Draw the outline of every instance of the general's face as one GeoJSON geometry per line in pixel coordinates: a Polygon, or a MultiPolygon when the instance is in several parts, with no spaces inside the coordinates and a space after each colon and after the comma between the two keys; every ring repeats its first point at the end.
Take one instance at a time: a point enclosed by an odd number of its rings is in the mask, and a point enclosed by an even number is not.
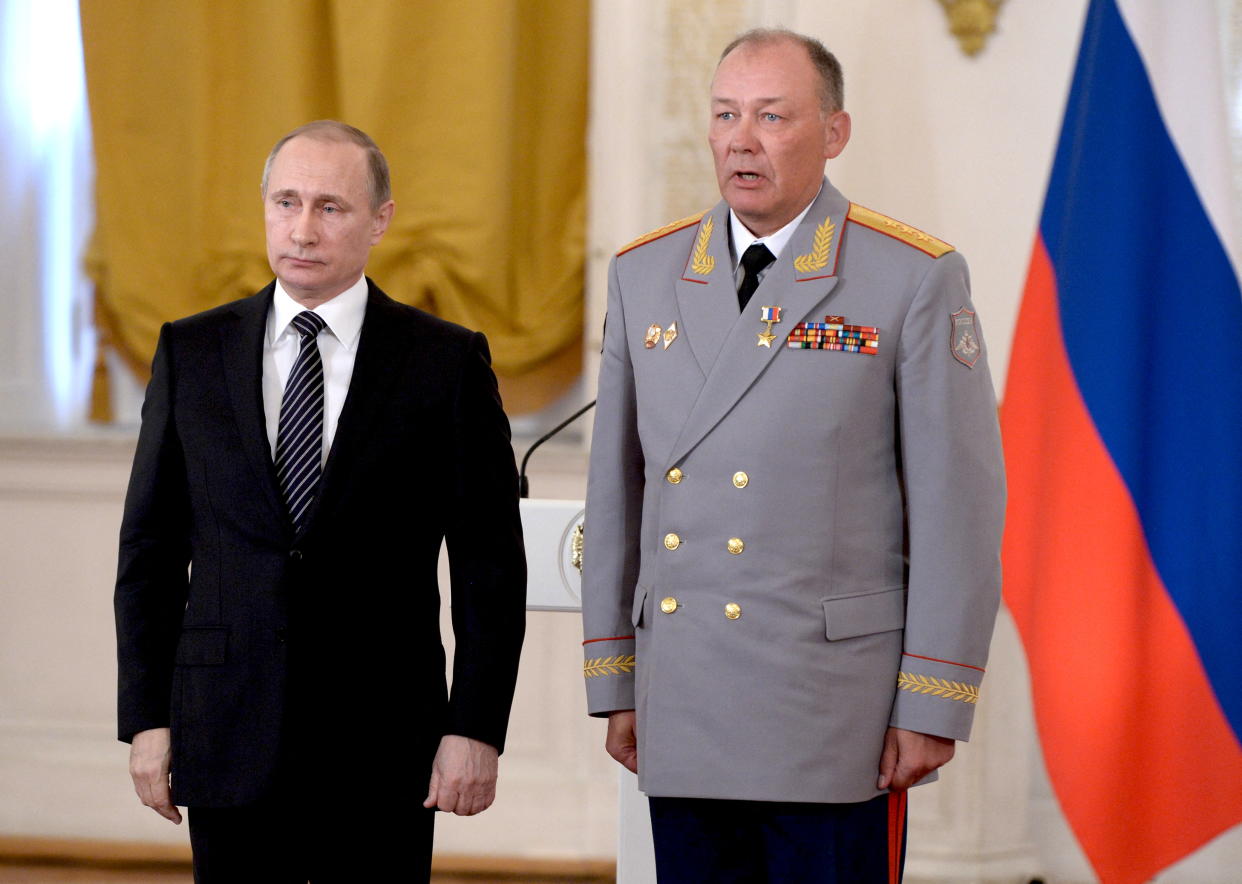
{"type": "Polygon", "coordinates": [[[371,247],[380,241],[393,214],[392,200],[372,210],[368,184],[366,152],[358,145],[299,136],[285,143],[272,162],[264,201],[268,258],[272,269],[289,295],[309,308],[333,298],[355,283],[363,273],[371,247]]]}
{"type": "Polygon", "coordinates": [[[741,221],[757,236],[767,236],[784,226],[809,204],[820,188],[825,160],[839,155],[849,138],[849,116],[842,111],[824,113],[817,88],[818,75],[804,47],[794,41],[740,45],[720,62],[713,80],[711,96],[712,118],[709,135],[720,192],[741,221]]]}

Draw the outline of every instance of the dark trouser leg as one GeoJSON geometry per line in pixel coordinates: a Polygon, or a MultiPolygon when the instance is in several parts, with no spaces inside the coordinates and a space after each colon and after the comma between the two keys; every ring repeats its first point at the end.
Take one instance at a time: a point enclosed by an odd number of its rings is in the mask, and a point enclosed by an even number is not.
{"type": "Polygon", "coordinates": [[[841,804],[736,801],[672,798],[650,798],[657,871],[660,884],[742,884],[900,884],[905,842],[905,793],[896,793],[859,803],[841,804]]]}
{"type": "Polygon", "coordinates": [[[195,884],[295,884],[305,884],[308,878],[308,868],[296,822],[274,804],[266,802],[250,806],[233,808],[188,808],[188,824],[193,856],[195,884]]]}
{"type": "Polygon", "coordinates": [[[407,884],[428,884],[430,874],[434,813],[416,804],[408,809],[398,804],[360,808],[342,799],[329,801],[288,800],[235,808],[189,808],[189,824],[196,884],[345,884],[397,881],[407,884]]]}
{"type": "Polygon", "coordinates": [[[766,881],[759,833],[747,809],[750,802],[687,798],[650,797],[649,801],[658,881],[662,884],[752,884],[766,881]]]}
{"type": "Polygon", "coordinates": [[[905,792],[879,796],[867,802],[840,804],[777,803],[762,826],[768,881],[821,884],[900,884],[904,859],[906,807],[905,792]]]}
{"type": "Polygon", "coordinates": [[[356,884],[362,882],[399,882],[406,884],[429,884],[435,813],[414,802],[409,806],[394,802],[389,804],[360,807],[340,802],[328,812],[321,815],[315,827],[316,836],[310,852],[311,884],[356,884]]]}

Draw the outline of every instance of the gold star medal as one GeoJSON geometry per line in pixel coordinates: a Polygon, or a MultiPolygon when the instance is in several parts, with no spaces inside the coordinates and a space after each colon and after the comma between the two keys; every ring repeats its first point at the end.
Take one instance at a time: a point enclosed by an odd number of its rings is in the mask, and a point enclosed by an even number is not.
{"type": "Polygon", "coordinates": [[[757,333],[758,340],[757,346],[770,348],[772,343],[776,337],[771,330],[773,324],[781,321],[780,316],[781,306],[760,306],[761,313],[761,317],[760,321],[766,324],[766,328],[764,332],[757,333]]]}

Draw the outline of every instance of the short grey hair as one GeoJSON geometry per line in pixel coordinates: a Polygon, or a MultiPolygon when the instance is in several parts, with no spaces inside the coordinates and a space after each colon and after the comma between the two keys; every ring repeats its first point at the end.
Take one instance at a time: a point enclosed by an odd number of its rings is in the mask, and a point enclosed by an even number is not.
{"type": "Polygon", "coordinates": [[[843,72],[839,61],[818,39],[783,28],[754,28],[739,35],[727,45],[721,54],[717,64],[741,45],[765,45],[788,41],[802,46],[806,51],[820,79],[817,90],[820,96],[821,107],[824,113],[832,113],[844,109],[844,91],[843,72]]]}
{"type": "Polygon", "coordinates": [[[261,184],[261,194],[266,197],[271,168],[277,155],[286,143],[295,138],[302,136],[322,141],[355,144],[363,148],[367,155],[368,175],[368,186],[372,211],[376,210],[391,198],[391,186],[388,164],[383,154],[372,138],[360,129],[335,120],[316,120],[298,127],[281,137],[271,149],[264,166],[261,184]]]}

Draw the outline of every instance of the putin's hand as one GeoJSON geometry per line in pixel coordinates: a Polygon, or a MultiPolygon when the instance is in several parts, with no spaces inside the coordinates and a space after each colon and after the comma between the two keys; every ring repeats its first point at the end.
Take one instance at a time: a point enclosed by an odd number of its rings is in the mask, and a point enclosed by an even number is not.
{"type": "Polygon", "coordinates": [[[465,816],[477,814],[485,810],[493,803],[498,770],[498,750],[488,743],[457,735],[446,735],[442,738],[433,762],[428,795],[422,806],[465,816]]]}
{"type": "Polygon", "coordinates": [[[176,824],[180,824],[182,817],[178,808],[171,803],[170,786],[171,733],[169,728],[155,728],[138,732],[133,737],[130,750],[129,769],[137,793],[142,803],[176,824]]]}

